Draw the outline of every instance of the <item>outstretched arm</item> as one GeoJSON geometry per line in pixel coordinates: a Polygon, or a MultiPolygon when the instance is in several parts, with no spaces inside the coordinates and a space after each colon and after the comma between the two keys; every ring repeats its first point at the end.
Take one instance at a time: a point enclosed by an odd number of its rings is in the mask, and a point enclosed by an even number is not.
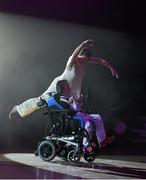
{"type": "Polygon", "coordinates": [[[117,72],[113,66],[105,60],[100,58],[94,57],[92,57],[88,59],[88,63],[99,64],[100,64],[106,67],[111,70],[112,75],[116,77],[117,78],[119,78],[119,76],[117,72]]]}
{"type": "Polygon", "coordinates": [[[81,50],[85,47],[92,47],[94,43],[94,40],[89,39],[89,40],[84,41],[75,49],[73,53],[70,57],[68,63],[67,61],[67,66],[70,67],[72,67],[73,66],[76,59],[81,50]]]}

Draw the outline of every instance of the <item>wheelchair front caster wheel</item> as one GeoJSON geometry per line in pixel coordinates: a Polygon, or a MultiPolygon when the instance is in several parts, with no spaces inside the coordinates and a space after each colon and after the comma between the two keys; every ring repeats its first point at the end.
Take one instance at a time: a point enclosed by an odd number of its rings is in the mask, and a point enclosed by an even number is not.
{"type": "Polygon", "coordinates": [[[80,161],[81,157],[80,153],[79,152],[75,152],[75,150],[73,150],[69,152],[67,157],[69,162],[74,163],[78,163],[80,161]]]}
{"type": "Polygon", "coordinates": [[[84,158],[87,162],[91,162],[95,160],[96,157],[96,153],[93,151],[89,152],[84,153],[84,158]]]}
{"type": "Polygon", "coordinates": [[[41,159],[45,161],[50,161],[54,159],[56,155],[56,148],[54,144],[52,143],[54,142],[48,141],[47,140],[42,142],[41,142],[38,147],[38,154],[41,159]]]}

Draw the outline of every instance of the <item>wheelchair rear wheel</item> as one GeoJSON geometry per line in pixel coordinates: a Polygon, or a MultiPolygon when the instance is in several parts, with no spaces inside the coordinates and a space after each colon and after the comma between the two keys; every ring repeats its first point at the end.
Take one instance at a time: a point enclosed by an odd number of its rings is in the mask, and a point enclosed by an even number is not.
{"type": "Polygon", "coordinates": [[[53,142],[51,141],[46,141],[48,140],[41,142],[38,147],[38,154],[41,159],[45,161],[50,161],[54,159],[56,155],[56,148],[53,142]]]}
{"type": "Polygon", "coordinates": [[[78,163],[79,162],[81,158],[81,154],[79,152],[75,152],[75,150],[71,150],[68,154],[67,158],[69,162],[74,163],[78,163]]]}

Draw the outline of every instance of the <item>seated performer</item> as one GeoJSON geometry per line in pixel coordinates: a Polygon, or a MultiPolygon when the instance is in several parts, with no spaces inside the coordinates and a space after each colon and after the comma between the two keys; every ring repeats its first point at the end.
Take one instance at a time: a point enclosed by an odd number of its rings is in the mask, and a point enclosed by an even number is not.
{"type": "MultiPolygon", "coordinates": [[[[68,108],[66,109],[70,108],[73,113],[74,113],[73,117],[75,118],[82,119],[84,123],[84,127],[87,131],[89,135],[90,139],[92,139],[93,129],[93,124],[95,125],[96,133],[96,137],[98,141],[99,145],[99,147],[103,147],[110,143],[114,140],[114,136],[108,137],[107,138],[106,134],[103,121],[100,115],[98,114],[87,114],[83,112],[80,112],[79,109],[80,109],[81,111],[81,106],[76,105],[80,103],[74,101],[73,97],[71,97],[71,98],[66,95],[68,95],[70,91],[70,87],[68,82],[66,81],[68,80],[61,80],[63,81],[58,81],[56,87],[58,93],[59,91],[59,97],[61,101],[69,104],[68,108]],[[78,106],[80,108],[78,109],[77,109],[78,106]]],[[[85,149],[87,149],[87,151],[91,151],[92,149],[92,147],[89,147],[87,138],[84,138],[83,143],[85,149]]]]}

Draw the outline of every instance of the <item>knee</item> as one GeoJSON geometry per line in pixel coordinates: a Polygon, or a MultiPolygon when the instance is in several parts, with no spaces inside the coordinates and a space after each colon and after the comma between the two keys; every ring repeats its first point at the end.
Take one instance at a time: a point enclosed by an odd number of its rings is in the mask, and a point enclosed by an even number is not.
{"type": "Polygon", "coordinates": [[[96,118],[96,123],[95,123],[98,128],[99,126],[99,128],[103,126],[103,120],[101,116],[99,114],[96,118]]]}
{"type": "Polygon", "coordinates": [[[85,129],[88,131],[92,131],[93,127],[91,122],[89,121],[88,120],[85,124],[85,129]]]}

